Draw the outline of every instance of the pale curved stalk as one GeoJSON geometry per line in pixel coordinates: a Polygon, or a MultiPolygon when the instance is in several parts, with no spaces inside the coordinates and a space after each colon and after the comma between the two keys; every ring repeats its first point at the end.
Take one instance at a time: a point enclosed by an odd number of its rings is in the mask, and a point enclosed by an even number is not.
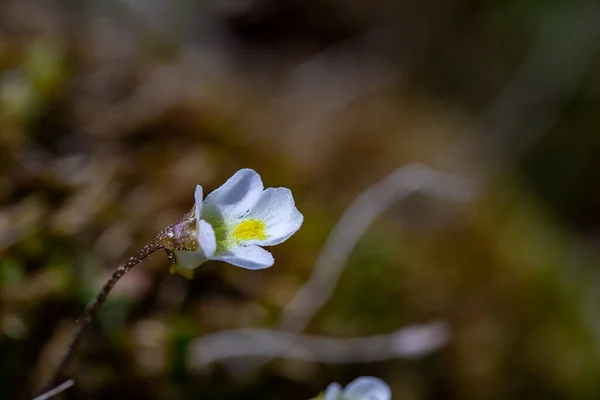
{"type": "Polygon", "coordinates": [[[34,400],[46,400],[61,393],[74,385],[74,380],[70,379],[55,387],[41,394],[33,399],[34,400]]]}

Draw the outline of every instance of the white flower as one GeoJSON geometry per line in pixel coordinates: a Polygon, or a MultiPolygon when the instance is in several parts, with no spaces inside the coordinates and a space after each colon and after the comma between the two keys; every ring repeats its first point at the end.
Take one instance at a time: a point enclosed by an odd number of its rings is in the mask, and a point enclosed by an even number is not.
{"type": "Polygon", "coordinates": [[[296,208],[290,189],[284,188],[264,188],[260,176],[252,169],[242,169],[237,172],[223,185],[208,195],[204,201],[202,187],[198,185],[196,189],[193,216],[196,222],[198,249],[194,251],[175,250],[175,254],[177,266],[176,270],[186,276],[190,275],[191,271],[207,260],[219,260],[248,269],[260,269],[272,266],[274,262],[273,255],[259,246],[272,246],[283,242],[296,232],[302,224],[303,216],[296,208]]]}
{"type": "Polygon", "coordinates": [[[328,386],[324,395],[324,400],[391,400],[391,391],[388,385],[380,379],[372,377],[361,377],[348,384],[344,390],[338,383],[333,383],[328,386]]]}

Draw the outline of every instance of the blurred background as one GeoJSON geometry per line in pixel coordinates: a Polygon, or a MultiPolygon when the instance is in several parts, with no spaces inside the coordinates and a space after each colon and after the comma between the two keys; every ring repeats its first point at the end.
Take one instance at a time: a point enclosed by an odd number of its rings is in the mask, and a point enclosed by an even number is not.
{"type": "Polygon", "coordinates": [[[65,399],[309,399],[335,380],[344,385],[362,375],[378,376],[390,385],[395,399],[600,399],[600,189],[600,4],[595,1],[505,0],[177,0],[0,0],[0,398],[29,400],[50,376],[67,346],[76,318],[116,266],[191,208],[196,183],[209,193],[242,167],[257,169],[266,186],[289,186],[306,221],[298,234],[273,249],[276,265],[264,271],[249,271],[213,261],[202,266],[191,281],[169,273],[165,253],[156,253],[119,282],[82,344],[69,374],[76,384],[61,395],[65,399]]]}

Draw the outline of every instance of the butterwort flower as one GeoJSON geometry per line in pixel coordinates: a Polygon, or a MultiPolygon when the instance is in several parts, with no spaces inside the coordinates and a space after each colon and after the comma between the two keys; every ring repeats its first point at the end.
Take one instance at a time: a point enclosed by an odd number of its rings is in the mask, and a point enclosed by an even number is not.
{"type": "Polygon", "coordinates": [[[373,377],[360,377],[343,388],[337,383],[331,383],[327,388],[323,395],[316,399],[329,400],[391,400],[391,391],[388,385],[380,379],[373,377]]]}
{"type": "Polygon", "coordinates": [[[261,247],[275,245],[283,242],[295,233],[302,225],[303,215],[297,210],[291,191],[286,188],[264,188],[261,178],[253,169],[241,169],[221,186],[203,199],[203,191],[200,185],[196,186],[194,207],[190,216],[195,222],[191,232],[197,241],[197,249],[192,251],[175,250],[172,271],[190,277],[194,269],[208,260],[220,260],[246,269],[261,269],[270,267],[275,263],[271,253],[261,247]]]}
{"type": "Polygon", "coordinates": [[[75,353],[86,327],[91,324],[99,309],[119,280],[132,269],[157,250],[165,250],[171,263],[171,273],[178,272],[187,277],[192,277],[194,269],[209,259],[220,260],[248,269],[258,269],[270,267],[274,262],[273,256],[261,247],[273,245],[283,242],[299,229],[303,221],[303,216],[296,208],[290,190],[285,188],[269,188],[264,190],[260,177],[254,170],[242,169],[235,174],[222,186],[203,199],[203,191],[201,186],[196,186],[194,207],[182,218],[166,227],[153,239],[135,253],[124,263],[115,270],[105,282],[96,296],[89,304],[78,321],[78,325],[67,350],[47,387],[49,391],[44,393],[41,397],[51,392],[58,385],[75,353]]]}

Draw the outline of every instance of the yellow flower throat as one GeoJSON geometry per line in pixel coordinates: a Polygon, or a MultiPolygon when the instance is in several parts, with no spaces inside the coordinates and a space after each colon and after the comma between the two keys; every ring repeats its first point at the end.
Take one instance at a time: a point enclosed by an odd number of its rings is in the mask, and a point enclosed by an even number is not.
{"type": "Polygon", "coordinates": [[[243,221],[239,224],[237,226],[231,234],[231,238],[232,237],[237,240],[238,243],[242,241],[253,240],[263,240],[267,238],[265,231],[265,224],[263,221],[254,219],[249,219],[243,221]]]}

